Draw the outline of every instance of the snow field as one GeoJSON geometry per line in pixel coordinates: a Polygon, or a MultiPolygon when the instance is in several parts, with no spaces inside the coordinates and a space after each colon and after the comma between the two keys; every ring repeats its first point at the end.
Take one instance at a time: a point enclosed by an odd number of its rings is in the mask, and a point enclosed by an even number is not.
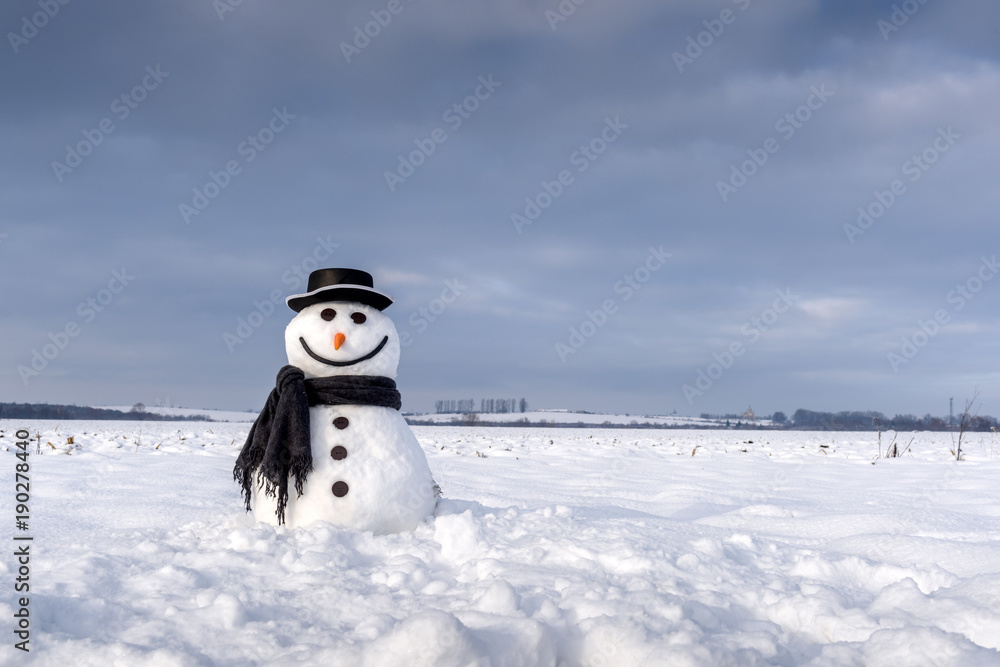
{"type": "MultiPolygon", "coordinates": [[[[230,470],[250,424],[140,422],[0,422],[0,447],[11,445],[16,427],[40,433],[43,456],[32,455],[32,653],[26,656],[7,643],[0,649],[3,664],[62,665],[241,665],[254,664],[407,665],[1000,665],[1000,444],[978,433],[965,445],[968,461],[950,462],[951,434],[918,433],[906,458],[877,460],[873,433],[838,433],[414,427],[445,496],[434,516],[410,533],[385,536],[348,532],[323,523],[295,530],[255,524],[244,511],[230,470]]],[[[6,488],[13,490],[13,457],[2,469],[6,488]]],[[[11,559],[2,560],[0,576],[13,580],[11,559]]],[[[13,618],[10,597],[0,602],[0,616],[13,618]]]]}

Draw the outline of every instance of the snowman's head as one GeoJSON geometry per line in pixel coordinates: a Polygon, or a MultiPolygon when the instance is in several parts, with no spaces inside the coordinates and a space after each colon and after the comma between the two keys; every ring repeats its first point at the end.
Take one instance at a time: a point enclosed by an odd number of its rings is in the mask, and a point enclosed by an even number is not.
{"type": "Polygon", "coordinates": [[[343,375],[368,375],[395,378],[400,354],[399,336],[391,319],[377,308],[355,301],[326,301],[303,307],[286,327],[285,336],[286,351],[289,364],[301,368],[307,378],[343,375]]]}

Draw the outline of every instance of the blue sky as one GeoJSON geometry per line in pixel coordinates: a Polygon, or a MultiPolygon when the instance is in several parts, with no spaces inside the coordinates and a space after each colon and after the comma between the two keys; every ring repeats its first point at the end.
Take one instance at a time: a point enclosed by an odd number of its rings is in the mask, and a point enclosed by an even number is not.
{"type": "Polygon", "coordinates": [[[1000,153],[1000,6],[989,2],[656,1],[354,2],[197,1],[93,4],[18,0],[3,6],[0,223],[2,401],[174,405],[234,409],[260,408],[284,359],[283,329],[294,313],[282,304],[313,265],[366,269],[397,302],[388,310],[405,341],[398,379],[406,410],[429,410],[437,398],[526,397],[532,406],[645,413],[855,409],[942,414],[979,388],[985,413],[1000,414],[998,232],[1000,153]]]}

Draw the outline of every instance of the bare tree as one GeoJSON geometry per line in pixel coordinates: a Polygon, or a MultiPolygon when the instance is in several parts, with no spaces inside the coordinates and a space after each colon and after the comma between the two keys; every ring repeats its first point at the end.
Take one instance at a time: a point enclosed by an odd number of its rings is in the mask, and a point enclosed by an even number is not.
{"type": "Polygon", "coordinates": [[[965,433],[969,428],[971,422],[978,414],[978,410],[974,413],[970,414],[970,410],[973,408],[974,404],[981,394],[977,387],[972,398],[966,400],[964,411],[960,417],[958,436],[958,442],[954,452],[957,461],[962,461],[962,441],[965,433]]]}

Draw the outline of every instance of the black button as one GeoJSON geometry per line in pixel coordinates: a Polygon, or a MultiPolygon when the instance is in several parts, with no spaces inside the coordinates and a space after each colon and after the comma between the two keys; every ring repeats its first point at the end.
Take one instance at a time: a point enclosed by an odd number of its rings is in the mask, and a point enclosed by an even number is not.
{"type": "Polygon", "coordinates": [[[349,424],[349,420],[345,417],[338,417],[333,420],[333,425],[338,429],[342,430],[346,428],[349,424]]]}
{"type": "Polygon", "coordinates": [[[349,488],[346,482],[342,481],[338,481],[333,484],[332,489],[333,495],[339,498],[345,496],[348,492],[349,488]]]}
{"type": "Polygon", "coordinates": [[[341,460],[345,459],[347,455],[347,451],[345,447],[339,445],[333,447],[331,451],[331,455],[334,460],[341,460]]]}

